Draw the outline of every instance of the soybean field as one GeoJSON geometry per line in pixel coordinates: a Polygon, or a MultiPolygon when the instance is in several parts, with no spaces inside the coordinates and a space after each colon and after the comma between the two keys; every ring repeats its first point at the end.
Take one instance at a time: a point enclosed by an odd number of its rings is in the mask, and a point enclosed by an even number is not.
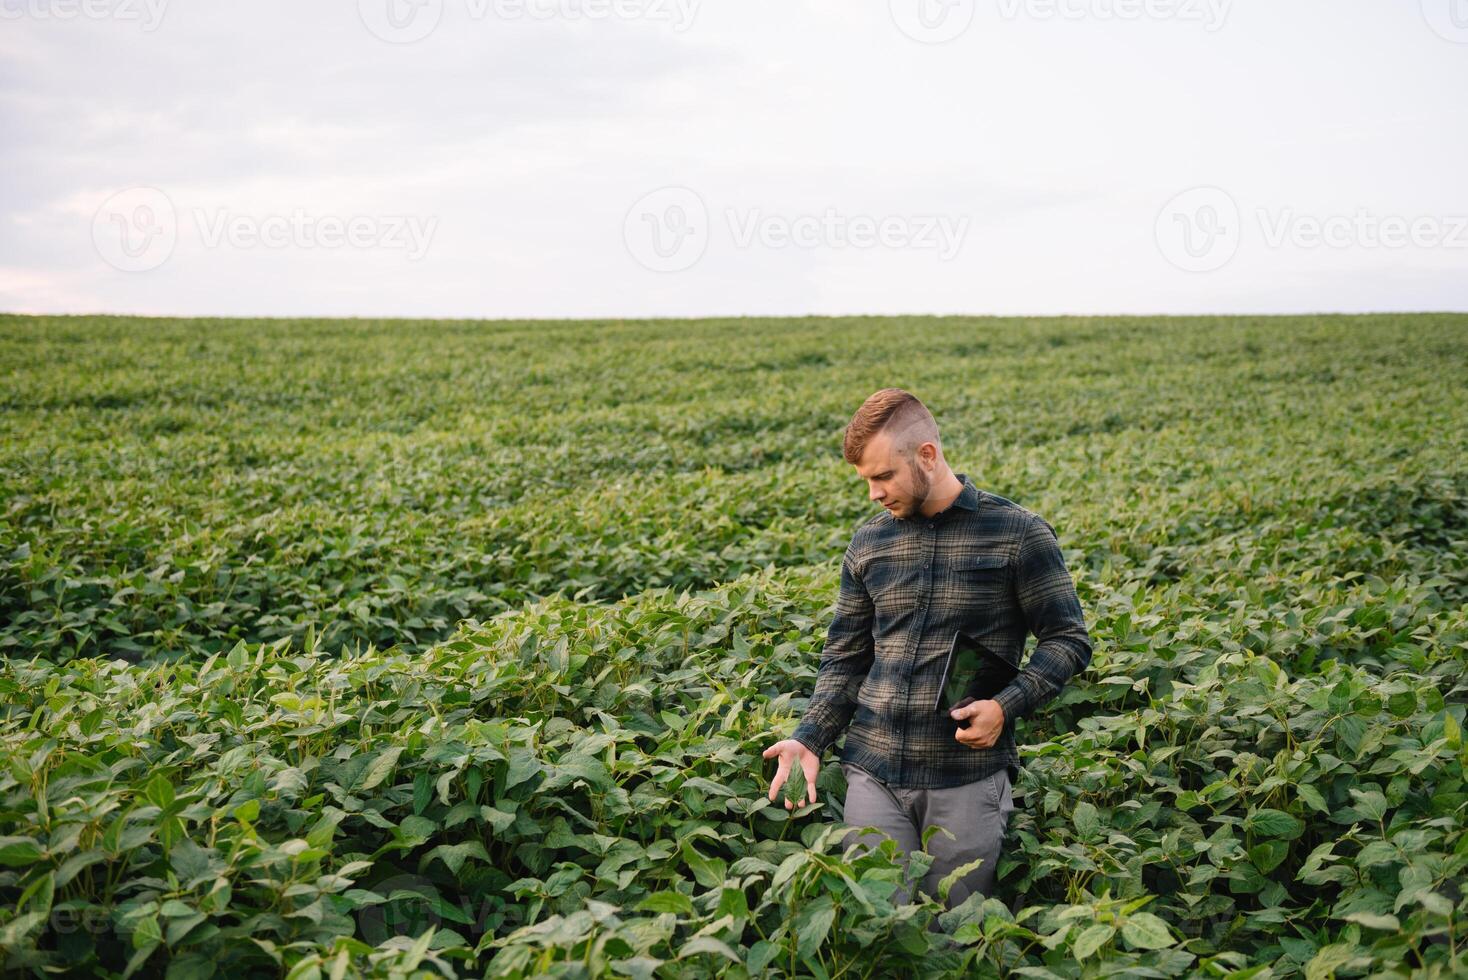
{"type": "Polygon", "coordinates": [[[0,955],[5,975],[139,977],[911,977],[1444,977],[1468,975],[1468,315],[1266,317],[885,317],[564,322],[0,317],[0,955]],[[903,868],[891,844],[865,856],[842,853],[842,772],[827,756],[815,803],[790,810],[765,798],[774,767],[759,752],[794,729],[816,675],[845,545],[878,507],[840,451],[843,427],[866,396],[886,386],[906,387],[933,409],[953,469],[1046,518],[1057,531],[1096,645],[1091,666],[1016,731],[1024,764],[995,892],[946,911],[935,898],[893,902],[903,868]]]}

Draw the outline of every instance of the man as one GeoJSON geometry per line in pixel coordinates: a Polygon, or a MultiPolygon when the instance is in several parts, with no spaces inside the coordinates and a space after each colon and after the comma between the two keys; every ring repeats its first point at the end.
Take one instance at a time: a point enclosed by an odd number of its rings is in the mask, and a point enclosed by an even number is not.
{"type": "Polygon", "coordinates": [[[991,895],[1020,762],[1013,734],[1014,722],[1043,705],[1090,662],[1092,647],[1075,589],[1050,524],[1009,499],[978,489],[965,474],[954,474],[944,457],[935,420],[920,400],[900,388],[885,388],[866,399],[845,430],[843,456],[869,484],[870,498],[886,509],[858,526],[841,562],[839,594],[812,695],[795,733],[762,752],[779,763],[768,794],[771,802],[797,764],[805,777],[808,801],[814,803],[821,755],[849,725],[840,759],[848,784],[843,821],[854,828],[874,827],[895,840],[904,856],[921,848],[924,829],[941,825],[927,846],[935,859],[920,888],[936,898],[940,879],[963,864],[983,860],[952,887],[946,904],[951,909],[975,891],[991,895]],[[946,652],[956,630],[963,630],[1012,664],[1020,664],[1028,631],[1038,638],[1027,664],[994,698],[976,701],[945,715],[934,709],[946,652]]]}

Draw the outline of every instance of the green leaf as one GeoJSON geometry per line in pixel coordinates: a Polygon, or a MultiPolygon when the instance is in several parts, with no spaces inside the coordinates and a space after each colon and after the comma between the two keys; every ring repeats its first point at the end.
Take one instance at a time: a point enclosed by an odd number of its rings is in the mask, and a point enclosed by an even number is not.
{"type": "Polygon", "coordinates": [[[16,903],[15,910],[20,911],[30,905],[33,912],[48,913],[53,905],[56,882],[54,873],[48,872],[39,877],[24,890],[16,903]]]}
{"type": "Polygon", "coordinates": [[[1414,691],[1409,690],[1396,693],[1389,698],[1387,703],[1388,709],[1393,716],[1399,718],[1409,717],[1417,711],[1417,697],[1414,691]]]}
{"type": "Polygon", "coordinates": [[[1385,796],[1377,789],[1373,788],[1364,790],[1353,786],[1348,788],[1348,792],[1356,801],[1355,808],[1363,817],[1378,822],[1384,819],[1388,806],[1385,796]]]}
{"type": "Polygon", "coordinates": [[[707,857],[697,850],[689,840],[684,840],[681,850],[684,858],[698,883],[706,888],[714,888],[722,886],[725,882],[727,865],[722,859],[707,857]]]}
{"type": "Polygon", "coordinates": [[[161,944],[161,938],[157,941],[151,941],[137,947],[135,952],[129,959],[122,975],[125,980],[144,966],[151,955],[161,944]]]}
{"type": "Polygon", "coordinates": [[[1098,836],[1101,826],[1098,810],[1094,805],[1086,801],[1080,801],[1075,806],[1074,810],[1073,821],[1077,834],[1084,840],[1093,840],[1098,836]]]}
{"type": "Polygon", "coordinates": [[[515,819],[515,814],[487,805],[482,805],[479,810],[481,818],[497,833],[501,833],[509,829],[515,819]]]}
{"type": "Polygon", "coordinates": [[[191,889],[200,882],[214,878],[218,869],[223,867],[222,861],[206,849],[199,847],[193,840],[186,838],[176,842],[170,853],[170,866],[186,889],[191,889]]]}
{"type": "Polygon", "coordinates": [[[430,839],[438,829],[437,825],[428,818],[416,815],[410,815],[403,818],[398,828],[401,838],[406,841],[421,842],[430,839]]]}
{"type": "Polygon", "coordinates": [[[1358,955],[1360,948],[1354,941],[1329,943],[1320,948],[1305,966],[1305,977],[1309,980],[1327,980],[1335,975],[1335,971],[1344,966],[1358,955]]]}
{"type": "Polygon", "coordinates": [[[797,915],[795,922],[797,934],[797,953],[804,957],[811,957],[823,944],[834,920],[836,912],[831,895],[823,894],[818,898],[803,905],[797,915]]]}
{"type": "Polygon", "coordinates": [[[1266,874],[1278,867],[1287,855],[1289,848],[1288,843],[1282,840],[1269,840],[1256,845],[1248,850],[1251,862],[1256,866],[1261,873],[1266,874]]]}
{"type": "Polygon", "coordinates": [[[1359,752],[1362,741],[1365,737],[1367,729],[1366,723],[1359,717],[1352,715],[1336,720],[1335,729],[1343,745],[1353,757],[1359,752]]]}
{"type": "Polygon", "coordinates": [[[175,802],[175,791],[171,781],[159,772],[147,784],[144,795],[147,800],[162,809],[166,810],[175,802]]]}
{"type": "Polygon", "coordinates": [[[170,960],[165,976],[165,980],[207,980],[215,975],[215,961],[210,957],[196,952],[170,960]]]}
{"type": "Polygon", "coordinates": [[[938,896],[940,900],[946,902],[953,886],[966,875],[980,867],[988,859],[980,857],[954,868],[941,879],[938,886],[938,896]]]}
{"type": "Polygon", "coordinates": [[[1122,927],[1122,936],[1133,948],[1148,949],[1164,948],[1173,945],[1173,939],[1165,922],[1154,914],[1145,912],[1136,912],[1127,917],[1122,927]]]}
{"type": "Polygon", "coordinates": [[[48,913],[43,911],[32,911],[17,916],[0,927],[0,948],[14,949],[22,945],[23,941],[34,931],[45,925],[48,919],[48,913]]]}
{"type": "Polygon", "coordinates": [[[1394,915],[1359,911],[1342,916],[1345,920],[1355,922],[1370,928],[1396,933],[1400,931],[1401,927],[1398,918],[1394,915]]]}
{"type": "Polygon", "coordinates": [[[690,898],[684,894],[668,890],[665,890],[648,895],[635,906],[635,911],[647,911],[659,913],[668,913],[691,916],[695,910],[690,898]]]}
{"type": "Polygon", "coordinates": [[[403,750],[402,746],[392,746],[375,757],[362,773],[359,780],[353,785],[346,787],[352,793],[364,792],[373,788],[382,783],[395,769],[397,761],[403,750]]]}
{"type": "Polygon", "coordinates": [[[781,952],[781,948],[775,944],[766,940],[759,940],[750,947],[745,963],[746,968],[751,976],[758,976],[764,972],[768,966],[781,952]]]}
{"type": "Polygon", "coordinates": [[[1312,784],[1301,784],[1296,787],[1296,791],[1299,797],[1313,809],[1322,813],[1328,812],[1328,806],[1319,791],[1312,784]]]}
{"type": "Polygon", "coordinates": [[[715,916],[731,915],[737,918],[747,918],[750,912],[747,897],[741,888],[724,887],[721,892],[720,899],[715,916]]]}
{"type": "Polygon", "coordinates": [[[195,912],[191,915],[170,920],[167,925],[166,942],[171,947],[175,947],[184,940],[190,931],[207,919],[204,914],[195,912]]]}
{"type": "Polygon", "coordinates": [[[1073,954],[1079,959],[1084,959],[1093,954],[1110,940],[1116,931],[1114,925],[1104,924],[1095,924],[1082,931],[1073,944],[1072,949],[1073,954]]]}
{"type": "Polygon", "coordinates": [[[737,964],[742,963],[740,957],[725,943],[712,936],[705,935],[692,938],[681,947],[677,959],[683,959],[695,955],[707,953],[724,957],[737,964]]]}
{"type": "Polygon", "coordinates": [[[644,956],[634,956],[613,961],[612,968],[615,973],[628,976],[635,980],[656,980],[658,968],[662,966],[665,961],[659,958],[644,956]]]}
{"type": "Polygon", "coordinates": [[[1264,836],[1287,839],[1295,839],[1305,831],[1303,822],[1289,814],[1277,809],[1264,808],[1256,811],[1250,815],[1246,821],[1246,826],[1253,831],[1264,836]]]}
{"type": "Polygon", "coordinates": [[[541,764],[532,751],[522,746],[515,746],[510,750],[505,779],[505,789],[509,789],[528,780],[541,771],[541,764]]]}
{"type": "Polygon", "coordinates": [[[134,948],[139,950],[155,946],[163,941],[163,935],[157,914],[150,914],[135,921],[132,934],[131,941],[134,948]]]}
{"type": "Polygon", "coordinates": [[[467,859],[472,857],[489,864],[490,859],[482,843],[478,841],[468,841],[453,845],[439,845],[428,852],[420,862],[420,866],[425,866],[435,859],[440,860],[456,876],[467,859]]]}
{"type": "Polygon", "coordinates": [[[32,838],[11,836],[9,837],[0,837],[0,864],[9,867],[27,867],[39,861],[44,853],[36,841],[32,838]]]}
{"type": "Polygon", "coordinates": [[[55,876],[55,884],[59,887],[67,885],[79,872],[92,865],[105,861],[108,853],[100,849],[92,849],[70,855],[59,867],[55,876]]]}

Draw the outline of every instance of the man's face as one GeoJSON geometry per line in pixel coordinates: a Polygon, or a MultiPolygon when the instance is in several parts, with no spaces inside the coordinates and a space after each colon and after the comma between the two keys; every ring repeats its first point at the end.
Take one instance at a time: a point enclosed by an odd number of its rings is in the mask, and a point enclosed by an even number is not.
{"type": "Polygon", "coordinates": [[[891,439],[887,433],[881,431],[870,439],[856,468],[859,475],[868,482],[870,498],[885,508],[896,518],[908,519],[918,515],[930,492],[930,478],[918,462],[910,463],[893,448],[891,439]]]}

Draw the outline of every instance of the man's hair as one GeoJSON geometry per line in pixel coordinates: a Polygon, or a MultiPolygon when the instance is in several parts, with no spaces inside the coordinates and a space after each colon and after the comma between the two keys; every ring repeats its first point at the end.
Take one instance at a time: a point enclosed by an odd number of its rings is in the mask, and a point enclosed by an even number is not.
{"type": "Polygon", "coordinates": [[[937,426],[933,416],[920,400],[906,390],[892,387],[879,390],[865,400],[846,427],[843,442],[843,458],[853,465],[858,464],[870,438],[878,432],[886,431],[892,437],[894,448],[911,462],[918,446],[925,442],[933,442],[941,448],[937,426]]]}

